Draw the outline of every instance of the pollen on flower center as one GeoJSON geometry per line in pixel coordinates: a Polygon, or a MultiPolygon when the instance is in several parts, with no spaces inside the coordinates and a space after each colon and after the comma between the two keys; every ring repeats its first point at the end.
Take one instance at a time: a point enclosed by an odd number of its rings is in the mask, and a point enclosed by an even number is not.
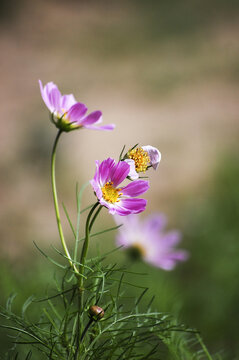
{"type": "Polygon", "coordinates": [[[118,189],[113,187],[113,182],[108,182],[101,188],[102,192],[103,198],[108,202],[112,203],[119,202],[119,198],[122,193],[120,193],[121,189],[119,187],[118,189]]]}
{"type": "Polygon", "coordinates": [[[141,147],[138,147],[128,152],[128,154],[127,154],[129,158],[134,160],[135,164],[135,170],[138,172],[145,172],[150,164],[150,159],[148,154],[146,150],[145,152],[141,147]]]}

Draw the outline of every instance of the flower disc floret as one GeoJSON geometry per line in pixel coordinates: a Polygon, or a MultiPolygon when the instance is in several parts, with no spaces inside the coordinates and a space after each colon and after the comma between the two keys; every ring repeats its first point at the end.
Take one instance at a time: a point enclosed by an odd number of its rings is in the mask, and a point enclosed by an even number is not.
{"type": "Polygon", "coordinates": [[[150,159],[148,154],[146,150],[145,152],[142,147],[138,147],[128,152],[128,158],[134,160],[136,173],[137,172],[141,172],[145,173],[147,169],[150,164],[150,159]]]}
{"type": "Polygon", "coordinates": [[[136,197],[147,191],[149,187],[148,181],[138,180],[132,182],[125,186],[119,186],[127,177],[130,170],[130,166],[126,162],[120,161],[117,164],[114,159],[109,158],[100,163],[96,160],[96,171],[94,177],[90,182],[101,205],[109,209],[110,214],[118,214],[122,216],[139,213],[145,210],[147,202],[145,199],[138,198],[136,197]]]}
{"type": "Polygon", "coordinates": [[[129,150],[126,154],[123,159],[126,162],[130,165],[130,170],[129,175],[128,175],[131,180],[135,180],[139,178],[139,173],[141,172],[145,173],[151,166],[155,171],[157,169],[161,159],[161,154],[158,149],[150,145],[139,147],[134,147],[129,150]]]}
{"type": "Polygon", "coordinates": [[[119,189],[113,187],[113,182],[108,182],[101,188],[102,191],[102,195],[104,199],[108,202],[113,203],[121,201],[119,199],[119,198],[122,194],[121,192],[120,194],[121,188],[117,188],[119,189]]]}
{"type": "Polygon", "coordinates": [[[39,80],[40,89],[42,98],[50,112],[52,121],[56,126],[58,128],[63,131],[68,132],[75,129],[84,128],[95,130],[113,130],[116,125],[112,124],[102,126],[98,126],[102,121],[102,112],[98,110],[86,115],[87,110],[88,110],[85,104],[76,101],[73,94],[62,95],[57,86],[52,82],[48,82],[43,88],[42,82],[39,80]]]}

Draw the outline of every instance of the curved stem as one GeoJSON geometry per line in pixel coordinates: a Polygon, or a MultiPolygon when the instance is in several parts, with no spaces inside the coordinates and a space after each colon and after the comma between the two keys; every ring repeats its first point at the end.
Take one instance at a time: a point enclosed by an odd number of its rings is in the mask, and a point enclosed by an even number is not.
{"type": "Polygon", "coordinates": [[[51,162],[51,177],[52,187],[54,202],[56,217],[59,234],[63,249],[71,267],[73,268],[76,274],[80,274],[79,273],[76,267],[73,263],[65,241],[62,227],[61,223],[60,216],[58,201],[56,186],[55,171],[55,164],[56,150],[59,139],[62,132],[63,131],[59,130],[55,139],[52,151],[51,162]]]}
{"type": "Polygon", "coordinates": [[[96,219],[100,212],[102,208],[102,206],[100,206],[95,213],[92,220],[91,221],[89,225],[89,232],[91,232],[91,230],[96,219]]]}
{"type": "Polygon", "coordinates": [[[89,321],[85,327],[85,328],[81,336],[80,341],[81,343],[83,341],[84,337],[93,321],[94,321],[93,318],[92,319],[91,317],[89,321]]]}
{"type": "MultiPolygon", "coordinates": [[[[79,272],[82,276],[84,271],[85,259],[87,254],[88,248],[89,243],[90,231],[97,216],[99,212],[98,210],[90,223],[90,221],[94,211],[98,207],[99,203],[97,202],[91,209],[89,213],[86,221],[85,232],[85,239],[82,250],[80,261],[80,263],[79,272]]],[[[81,276],[79,280],[79,287],[81,288],[83,284],[83,277],[81,276]]]]}
{"type": "Polygon", "coordinates": [[[84,269],[85,261],[88,249],[90,234],[90,232],[94,222],[102,207],[101,205],[99,209],[98,208],[92,220],[91,219],[92,216],[95,210],[100,204],[97,202],[91,209],[89,213],[86,221],[85,232],[85,238],[82,250],[80,262],[79,272],[81,276],[80,276],[78,281],[79,289],[79,295],[78,299],[79,303],[79,329],[78,331],[80,335],[81,333],[80,337],[83,341],[84,333],[84,332],[82,328],[83,325],[82,318],[81,318],[84,306],[84,290],[83,285],[84,279],[82,275],[84,274],[84,269]]]}

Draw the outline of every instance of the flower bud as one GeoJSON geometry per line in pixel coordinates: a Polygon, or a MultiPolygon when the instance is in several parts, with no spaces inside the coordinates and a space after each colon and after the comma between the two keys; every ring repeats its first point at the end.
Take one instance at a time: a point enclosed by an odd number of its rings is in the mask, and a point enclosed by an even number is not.
{"type": "Polygon", "coordinates": [[[97,321],[98,320],[102,319],[104,316],[104,310],[100,307],[96,305],[92,305],[94,306],[90,306],[89,310],[89,314],[93,319],[97,321]]]}

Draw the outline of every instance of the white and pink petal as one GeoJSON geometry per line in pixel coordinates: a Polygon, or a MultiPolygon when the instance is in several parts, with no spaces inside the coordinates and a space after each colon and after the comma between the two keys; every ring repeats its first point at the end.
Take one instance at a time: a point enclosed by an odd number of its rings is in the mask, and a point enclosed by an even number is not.
{"type": "Polygon", "coordinates": [[[161,154],[158,149],[152,146],[148,145],[146,146],[142,146],[142,149],[148,153],[150,160],[150,166],[151,164],[155,171],[156,170],[161,160],[161,154]]]}
{"type": "Polygon", "coordinates": [[[93,124],[94,125],[84,125],[84,128],[92,130],[94,130],[109,131],[114,130],[115,126],[114,124],[103,125],[101,126],[97,126],[93,124]]]}
{"type": "Polygon", "coordinates": [[[63,113],[69,110],[77,101],[76,102],[75,98],[73,94],[69,94],[67,95],[63,95],[61,99],[61,108],[63,113]]]}
{"type": "Polygon", "coordinates": [[[70,107],[70,108],[67,112],[67,117],[69,120],[69,121],[73,123],[74,122],[78,124],[79,125],[81,125],[81,120],[83,116],[84,116],[88,109],[87,108],[85,104],[77,102],[78,103],[76,103],[70,107]]]}
{"type": "Polygon", "coordinates": [[[102,112],[100,111],[95,111],[91,113],[82,119],[81,124],[83,126],[87,126],[100,122],[102,118],[102,112]]]}
{"type": "Polygon", "coordinates": [[[139,175],[135,168],[135,163],[133,159],[126,159],[124,160],[128,165],[129,163],[130,169],[130,170],[128,175],[131,180],[135,180],[139,178],[139,175]]]}

